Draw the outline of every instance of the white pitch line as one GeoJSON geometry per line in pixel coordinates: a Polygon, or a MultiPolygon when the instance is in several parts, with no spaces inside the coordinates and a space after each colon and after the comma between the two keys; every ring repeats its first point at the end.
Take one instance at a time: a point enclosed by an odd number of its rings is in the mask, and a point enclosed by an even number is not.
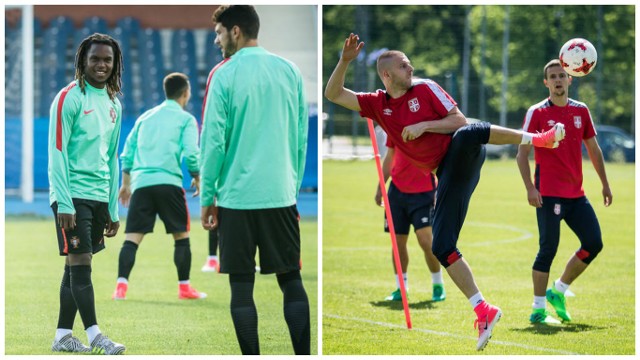
{"type": "MultiPolygon", "coordinates": [[[[471,242],[462,240],[461,247],[467,247],[484,246],[488,245],[503,244],[517,242],[529,239],[533,237],[532,233],[523,229],[518,227],[501,224],[478,222],[467,222],[466,225],[470,226],[487,227],[510,231],[521,234],[520,236],[504,239],[500,239],[478,242],[471,242]]],[[[371,246],[367,247],[339,247],[329,248],[325,247],[324,251],[376,251],[389,248],[386,246],[371,246]]]]}
{"type": "Polygon", "coordinates": [[[532,233],[523,229],[513,226],[501,224],[479,222],[475,222],[471,221],[466,223],[465,225],[474,226],[495,228],[498,229],[511,231],[523,234],[518,237],[511,238],[499,240],[492,240],[481,242],[470,242],[467,244],[464,243],[464,239],[462,239],[463,243],[462,246],[481,246],[498,244],[511,243],[525,240],[529,239],[533,237],[532,233]]]}
{"type": "MultiPolygon", "coordinates": [[[[490,343],[506,346],[515,347],[531,350],[546,352],[555,354],[570,355],[583,355],[581,354],[564,350],[545,348],[512,342],[495,340],[491,340],[490,343]]],[[[345,317],[333,314],[328,314],[324,313],[323,316],[336,319],[354,321],[393,328],[406,329],[406,326],[369,320],[365,319],[350,317],[345,317]]],[[[478,338],[439,331],[437,331],[428,329],[412,328],[412,331],[416,331],[428,334],[476,341],[478,338]]]]}

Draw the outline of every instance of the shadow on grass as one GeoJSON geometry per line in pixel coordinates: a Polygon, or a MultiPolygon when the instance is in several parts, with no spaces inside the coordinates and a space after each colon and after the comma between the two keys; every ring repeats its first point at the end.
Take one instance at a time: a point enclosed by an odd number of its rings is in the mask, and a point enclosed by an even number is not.
{"type": "MultiPolygon", "coordinates": [[[[371,301],[370,304],[377,307],[386,307],[392,310],[403,310],[403,305],[401,301],[371,301]]],[[[409,309],[430,309],[434,308],[434,304],[439,303],[431,300],[426,300],[418,302],[409,302],[409,309]]]]}
{"type": "Polygon", "coordinates": [[[596,326],[591,325],[587,324],[573,323],[567,323],[565,324],[531,324],[527,327],[523,328],[511,328],[511,330],[517,332],[537,334],[544,335],[553,335],[558,333],[565,332],[575,333],[588,331],[601,330],[606,329],[606,327],[596,326]]]}

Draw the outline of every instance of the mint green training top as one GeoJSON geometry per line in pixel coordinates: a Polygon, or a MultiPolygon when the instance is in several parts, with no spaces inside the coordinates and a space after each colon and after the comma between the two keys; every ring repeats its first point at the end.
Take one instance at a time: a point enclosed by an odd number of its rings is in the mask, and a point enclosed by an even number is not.
{"type": "Polygon", "coordinates": [[[174,100],[165,100],[164,102],[142,114],[137,120],[125,143],[121,156],[123,172],[131,174],[131,191],[143,187],[164,184],[182,187],[182,180],[183,176],[181,166],[182,158],[186,159],[187,168],[192,177],[198,176],[199,170],[198,126],[195,117],[186,111],[174,100]]]}
{"type": "Polygon", "coordinates": [[[304,173],[307,144],[308,112],[301,73],[295,64],[260,47],[245,47],[214,68],[209,76],[203,109],[203,127],[201,137],[202,162],[201,171],[201,206],[210,206],[216,197],[218,206],[234,209],[258,209],[284,207],[295,204],[304,173]]]}
{"type": "Polygon", "coordinates": [[[85,82],[85,94],[82,93],[76,79],[57,94],[50,108],[48,173],[50,186],[50,203],[58,202],[58,213],[75,214],[72,198],[85,199],[108,203],[112,222],[119,221],[117,200],[119,181],[119,173],[117,157],[117,150],[121,128],[122,108],[118,98],[110,99],[106,89],[98,89],[85,82]]]}

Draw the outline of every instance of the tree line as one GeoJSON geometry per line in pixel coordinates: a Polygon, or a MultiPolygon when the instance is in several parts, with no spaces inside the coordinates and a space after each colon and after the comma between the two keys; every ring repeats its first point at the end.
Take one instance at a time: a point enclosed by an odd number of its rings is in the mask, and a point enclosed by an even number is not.
{"type": "MultiPolygon", "coordinates": [[[[585,102],[589,107],[595,123],[618,126],[633,134],[635,129],[635,5],[560,5],[556,6],[530,5],[437,5],[368,6],[324,5],[323,10],[323,81],[325,85],[337,62],[344,40],[350,32],[357,33],[366,44],[362,56],[352,64],[346,80],[346,86],[358,91],[371,91],[383,87],[375,72],[375,57],[384,48],[404,51],[413,63],[415,76],[434,79],[454,97],[467,116],[499,123],[501,113],[506,114],[506,126],[520,127],[527,109],[548,96],[548,91],[543,84],[543,67],[550,60],[556,58],[561,47],[567,40],[578,37],[585,38],[594,44],[598,52],[598,62],[594,71],[586,77],[574,78],[569,94],[571,98],[585,102]]],[[[325,101],[325,110],[335,122],[332,130],[336,134],[349,134],[360,129],[352,126],[352,114],[325,101]]]]}

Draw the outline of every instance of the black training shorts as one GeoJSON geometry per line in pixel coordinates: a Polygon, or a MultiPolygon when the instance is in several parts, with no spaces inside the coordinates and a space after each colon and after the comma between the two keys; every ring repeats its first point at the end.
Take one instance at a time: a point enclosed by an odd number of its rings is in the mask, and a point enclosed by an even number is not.
{"type": "Polygon", "coordinates": [[[247,210],[238,210],[220,207],[218,215],[219,225],[220,273],[233,274],[247,274],[255,272],[255,261],[256,249],[259,249],[259,261],[262,274],[284,273],[300,269],[300,242],[299,215],[296,204],[288,207],[278,208],[247,210]]]}
{"type": "Polygon", "coordinates": [[[55,201],[51,206],[54,216],[60,256],[65,256],[69,254],[96,253],[105,248],[104,239],[104,233],[109,216],[108,203],[100,202],[92,200],[80,199],[72,199],[76,214],[76,228],[66,231],[59,226],[57,216],[58,205],[55,201]]]}
{"type": "Polygon", "coordinates": [[[190,219],[186,202],[185,193],[183,188],[172,185],[154,185],[136,189],[131,196],[126,224],[125,233],[140,233],[144,234],[153,232],[156,217],[158,214],[165,226],[166,234],[175,233],[186,232],[190,230],[190,219]]]}
{"type": "MultiPolygon", "coordinates": [[[[402,193],[394,184],[391,180],[388,191],[389,205],[394,227],[395,233],[399,235],[408,235],[411,224],[414,228],[414,231],[422,228],[431,226],[433,213],[435,204],[434,198],[435,194],[435,190],[417,193],[402,193]]],[[[385,211],[385,221],[384,228],[385,232],[389,232],[389,227],[385,211]]]]}

